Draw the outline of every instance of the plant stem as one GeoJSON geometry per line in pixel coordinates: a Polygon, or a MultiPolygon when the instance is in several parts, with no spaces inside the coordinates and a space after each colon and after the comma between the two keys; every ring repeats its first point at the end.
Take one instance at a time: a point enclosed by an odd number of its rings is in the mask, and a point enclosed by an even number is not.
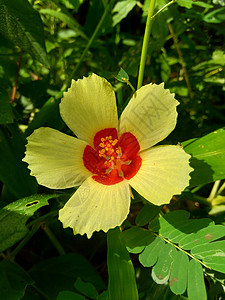
{"type": "Polygon", "coordinates": [[[210,202],[214,199],[216,195],[220,184],[220,180],[216,180],[218,181],[215,181],[212,189],[208,198],[206,199],[210,202]]]}
{"type": "Polygon", "coordinates": [[[12,90],[10,101],[10,103],[13,103],[14,102],[16,97],[17,87],[19,75],[22,59],[23,54],[23,50],[20,51],[19,59],[17,63],[17,68],[15,82],[13,87],[12,90]]]}
{"type": "Polygon", "coordinates": [[[225,188],[225,182],[224,182],[219,189],[217,194],[220,195],[225,188]]]}
{"type": "Polygon", "coordinates": [[[174,43],[174,45],[178,54],[180,61],[181,66],[183,71],[184,77],[188,90],[189,95],[192,100],[194,96],[193,93],[190,83],[189,78],[185,64],[182,53],[179,46],[177,38],[175,35],[174,31],[171,24],[168,24],[168,27],[174,43]]]}
{"type": "Polygon", "coordinates": [[[126,82],[127,85],[129,85],[133,92],[134,93],[135,93],[135,89],[131,83],[130,82],[130,81],[124,78],[121,79],[126,82]]]}
{"type": "Polygon", "coordinates": [[[65,255],[66,253],[62,246],[61,245],[58,240],[54,235],[46,223],[43,223],[41,227],[42,227],[42,228],[45,232],[49,239],[51,240],[52,244],[53,244],[60,255],[65,255]]]}
{"type": "Polygon", "coordinates": [[[160,13],[166,8],[175,3],[176,1],[177,0],[173,0],[171,1],[158,10],[151,18],[152,20],[160,13]]]}
{"type": "Polygon", "coordinates": [[[92,35],[79,60],[71,74],[66,83],[66,87],[68,87],[69,86],[74,75],[76,73],[86,54],[92,44],[98,33],[107,15],[110,8],[111,7],[114,5],[115,1],[116,0],[111,0],[106,7],[104,12],[95,30],[92,35]]]}
{"type": "Polygon", "coordinates": [[[156,0],[151,0],[150,3],[148,15],[146,24],[143,42],[141,55],[139,71],[138,78],[137,90],[138,89],[142,86],[143,81],[144,73],[145,66],[147,53],[150,36],[153,21],[152,17],[154,12],[154,10],[156,0]]]}
{"type": "Polygon", "coordinates": [[[37,224],[35,224],[25,237],[19,244],[10,254],[10,260],[13,261],[14,261],[15,257],[20,251],[27,243],[38,230],[41,224],[39,223],[37,224]]]}

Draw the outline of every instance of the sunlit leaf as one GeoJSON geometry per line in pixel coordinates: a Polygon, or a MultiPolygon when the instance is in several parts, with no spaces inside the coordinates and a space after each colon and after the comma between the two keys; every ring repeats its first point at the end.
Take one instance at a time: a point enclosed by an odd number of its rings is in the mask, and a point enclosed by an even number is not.
{"type": "Polygon", "coordinates": [[[189,263],[188,272],[188,284],[187,291],[189,300],[194,300],[198,299],[205,300],[207,299],[206,288],[205,288],[203,272],[202,267],[199,262],[195,261],[197,260],[192,259],[189,263]]]}
{"type": "Polygon", "coordinates": [[[33,215],[35,211],[44,206],[48,204],[48,200],[54,197],[54,195],[32,195],[32,196],[18,200],[4,207],[0,211],[0,233],[1,231],[0,240],[0,253],[13,245],[25,236],[29,231],[25,224],[29,218],[33,215]]]}
{"type": "Polygon", "coordinates": [[[225,128],[221,128],[201,138],[196,139],[183,142],[184,150],[192,156],[190,161],[190,165],[194,168],[194,171],[190,173],[191,179],[190,186],[195,186],[223,179],[225,178],[225,128]]]}

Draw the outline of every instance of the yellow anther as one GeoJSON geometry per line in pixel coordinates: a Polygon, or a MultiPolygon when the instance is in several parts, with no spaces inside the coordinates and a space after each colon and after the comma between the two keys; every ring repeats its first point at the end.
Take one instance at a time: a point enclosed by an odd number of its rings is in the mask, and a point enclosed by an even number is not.
{"type": "Polygon", "coordinates": [[[112,141],[112,145],[115,146],[118,141],[117,139],[116,139],[112,141]]]}
{"type": "Polygon", "coordinates": [[[103,148],[104,148],[105,144],[104,146],[104,143],[100,143],[99,146],[103,148]]]}
{"type": "Polygon", "coordinates": [[[105,140],[105,138],[101,138],[101,141],[104,142],[105,140]]]}

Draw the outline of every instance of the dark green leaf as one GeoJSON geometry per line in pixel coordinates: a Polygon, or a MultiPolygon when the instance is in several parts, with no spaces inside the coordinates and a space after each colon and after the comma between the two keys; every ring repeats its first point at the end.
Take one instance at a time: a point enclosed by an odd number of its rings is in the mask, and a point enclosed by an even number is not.
{"type": "Polygon", "coordinates": [[[0,33],[7,38],[12,41],[15,45],[28,52],[32,57],[40,62],[49,68],[49,64],[45,50],[44,35],[43,27],[40,16],[37,11],[35,11],[27,0],[0,0],[0,33]]]}
{"type": "Polygon", "coordinates": [[[27,164],[21,161],[24,156],[25,148],[25,138],[23,137],[16,124],[9,124],[5,126],[1,125],[0,126],[0,180],[5,184],[8,189],[15,197],[20,198],[36,193],[38,185],[34,177],[29,176],[30,171],[27,168],[27,164]]]}
{"type": "Polygon", "coordinates": [[[1,231],[0,240],[0,253],[13,245],[25,236],[29,231],[25,224],[30,217],[34,214],[34,212],[43,206],[48,205],[48,200],[54,197],[54,195],[32,195],[32,196],[22,199],[16,201],[4,207],[0,211],[0,233],[1,231]]]}
{"type": "Polygon", "coordinates": [[[138,227],[135,226],[127,230],[122,233],[122,238],[124,241],[126,245],[127,249],[130,253],[139,253],[149,244],[154,240],[155,236],[149,231],[145,229],[138,227]]]}
{"type": "Polygon", "coordinates": [[[0,299],[3,300],[18,300],[22,298],[24,294],[25,290],[27,286],[33,283],[32,279],[30,277],[22,268],[15,264],[5,260],[4,260],[0,262],[0,299]]]}
{"type": "Polygon", "coordinates": [[[84,300],[87,299],[83,296],[77,293],[70,291],[62,291],[58,294],[57,299],[58,300],[84,300]]]}
{"type": "Polygon", "coordinates": [[[85,282],[83,281],[79,278],[78,278],[75,283],[75,285],[74,285],[77,290],[84,295],[91,299],[97,299],[98,293],[94,286],[89,282],[85,282]]]}
{"type": "Polygon", "coordinates": [[[37,284],[45,293],[52,300],[57,299],[57,296],[60,291],[74,291],[74,283],[79,276],[83,280],[90,282],[95,286],[98,291],[105,289],[105,285],[101,278],[95,270],[86,259],[82,256],[76,253],[70,253],[65,255],[44,260],[37,264],[32,267],[29,273],[34,280],[37,284]]]}
{"type": "Polygon", "coordinates": [[[138,226],[143,226],[147,224],[149,222],[160,212],[161,208],[161,206],[157,206],[150,203],[148,203],[142,208],[135,221],[138,226]]]}
{"type": "Polygon", "coordinates": [[[192,156],[189,164],[195,169],[190,175],[191,177],[190,186],[196,186],[202,184],[204,184],[225,178],[225,128],[221,128],[201,138],[183,142],[184,150],[192,156]]]}
{"type": "Polygon", "coordinates": [[[13,118],[11,106],[9,102],[9,98],[7,93],[3,90],[0,89],[0,124],[13,123],[13,118]]]}
{"type": "Polygon", "coordinates": [[[124,244],[120,236],[121,234],[120,230],[117,226],[117,228],[110,230],[107,235],[108,254],[107,257],[108,271],[109,275],[108,296],[109,300],[120,299],[138,300],[138,295],[135,277],[134,269],[128,253],[124,244]]]}

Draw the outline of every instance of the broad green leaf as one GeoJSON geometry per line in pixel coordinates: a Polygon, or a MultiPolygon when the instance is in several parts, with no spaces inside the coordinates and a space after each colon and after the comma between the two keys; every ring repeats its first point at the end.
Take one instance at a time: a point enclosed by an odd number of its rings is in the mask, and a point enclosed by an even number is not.
{"type": "Polygon", "coordinates": [[[9,102],[9,98],[7,93],[4,90],[0,89],[0,124],[13,123],[13,118],[11,106],[9,102]]]}
{"type": "Polygon", "coordinates": [[[124,1],[117,2],[115,6],[112,11],[114,14],[112,20],[113,18],[113,26],[117,25],[121,20],[125,18],[132,9],[133,9],[137,2],[136,0],[122,0],[124,1]]]}
{"type": "Polygon", "coordinates": [[[0,33],[7,38],[12,41],[15,45],[28,52],[33,58],[37,60],[43,64],[47,67],[49,67],[49,64],[45,50],[44,36],[44,32],[42,22],[40,17],[37,11],[35,11],[27,0],[0,0],[0,33]]]}
{"type": "Polygon", "coordinates": [[[199,262],[195,261],[197,260],[192,259],[189,263],[188,272],[188,285],[187,289],[188,297],[189,300],[197,300],[195,299],[207,300],[207,296],[204,281],[204,279],[202,267],[199,262]]]}
{"type": "Polygon", "coordinates": [[[189,235],[180,240],[179,245],[182,248],[186,250],[189,250],[198,245],[205,244],[213,241],[225,236],[225,226],[223,225],[215,225],[213,226],[209,226],[200,230],[196,233],[189,234],[189,235]]]}
{"type": "Polygon", "coordinates": [[[125,83],[127,81],[129,81],[129,76],[121,67],[120,70],[116,77],[115,78],[119,81],[125,83]]]}
{"type": "Polygon", "coordinates": [[[145,267],[149,267],[153,266],[156,262],[161,251],[165,243],[160,237],[157,237],[152,243],[145,247],[144,251],[139,255],[139,260],[141,264],[145,267]]]}
{"type": "Polygon", "coordinates": [[[120,299],[138,300],[138,294],[135,277],[135,273],[129,254],[126,249],[125,244],[122,242],[120,229],[117,227],[109,231],[107,235],[107,244],[108,250],[107,261],[109,277],[108,292],[108,296],[109,300],[120,299]]]}
{"type": "Polygon", "coordinates": [[[17,300],[22,298],[24,294],[25,290],[27,286],[33,283],[33,281],[27,273],[20,267],[16,264],[10,262],[6,260],[4,260],[0,262],[0,299],[3,300],[17,300]]]}
{"type": "Polygon", "coordinates": [[[169,244],[165,244],[162,248],[159,254],[158,259],[155,265],[152,270],[152,277],[155,282],[159,284],[164,284],[168,281],[170,274],[171,266],[173,262],[174,256],[176,255],[176,251],[177,251],[175,247],[169,244]]]}
{"type": "Polygon", "coordinates": [[[14,202],[4,207],[0,211],[0,233],[1,231],[0,240],[0,252],[1,252],[12,246],[26,235],[29,231],[25,224],[30,217],[34,214],[34,212],[43,206],[48,205],[48,200],[56,196],[52,195],[32,195],[32,196],[21,199],[14,202]]]}
{"type": "Polygon", "coordinates": [[[124,231],[122,234],[122,238],[126,245],[127,249],[130,253],[139,253],[149,244],[154,240],[155,236],[148,230],[138,227],[137,228],[136,226],[124,231]]]}
{"type": "Polygon", "coordinates": [[[14,195],[17,199],[37,193],[37,188],[38,186],[35,178],[30,176],[27,167],[26,163],[22,162],[22,158],[24,157],[25,145],[25,140],[19,130],[17,125],[13,123],[4,126],[0,124],[0,179],[6,186],[10,193],[14,195]]]}
{"type": "Polygon", "coordinates": [[[171,270],[169,282],[170,288],[173,293],[177,295],[181,295],[182,294],[186,291],[187,285],[188,266],[189,262],[188,256],[183,252],[179,251],[177,251],[174,256],[173,258],[173,262],[171,270]]]}
{"type": "Polygon", "coordinates": [[[75,283],[74,285],[77,290],[84,295],[91,299],[97,299],[98,295],[98,293],[94,286],[89,282],[85,282],[83,281],[79,278],[78,278],[75,283]]]}
{"type": "Polygon", "coordinates": [[[74,291],[74,283],[79,276],[83,281],[91,282],[95,286],[98,291],[105,289],[105,285],[103,281],[99,275],[88,261],[82,256],[76,253],[70,253],[64,255],[43,260],[35,265],[30,269],[29,273],[41,290],[52,300],[56,300],[58,295],[60,291],[74,291]]]}
{"type": "Polygon", "coordinates": [[[58,300],[84,300],[87,299],[83,296],[77,293],[70,291],[62,291],[58,294],[57,299],[58,300]]]}
{"type": "Polygon", "coordinates": [[[191,187],[216,181],[216,180],[220,180],[225,178],[225,127],[224,127],[205,136],[201,138],[187,141],[182,143],[185,151],[191,155],[190,165],[194,168],[194,171],[190,173],[191,178],[190,183],[191,187]]]}
{"type": "Polygon", "coordinates": [[[144,206],[143,208],[142,208],[135,221],[138,226],[143,226],[147,224],[149,222],[160,212],[161,208],[161,206],[157,206],[150,203],[145,205],[144,206]]]}

